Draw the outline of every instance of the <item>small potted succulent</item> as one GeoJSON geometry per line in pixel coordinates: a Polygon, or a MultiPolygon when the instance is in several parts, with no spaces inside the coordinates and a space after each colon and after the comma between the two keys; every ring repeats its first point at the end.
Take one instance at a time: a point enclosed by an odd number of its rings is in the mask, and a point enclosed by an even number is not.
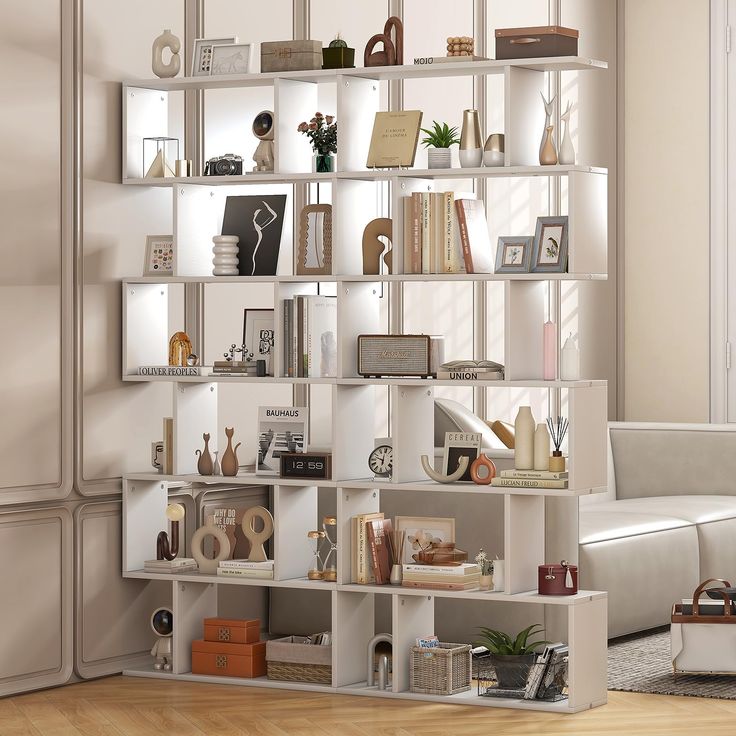
{"type": "Polygon", "coordinates": [[[441,125],[437,121],[433,121],[433,129],[420,129],[427,135],[421,141],[428,150],[428,169],[451,168],[451,157],[450,146],[461,142],[457,136],[457,127],[450,128],[446,123],[441,125]]]}
{"type": "Polygon", "coordinates": [[[540,640],[529,642],[529,639],[539,634],[544,630],[540,624],[533,624],[520,632],[513,638],[506,633],[484,627],[479,628],[483,636],[475,645],[485,647],[490,651],[489,659],[495,671],[498,687],[504,689],[519,689],[524,688],[533,665],[535,661],[537,649],[551,642],[540,640]]]}
{"type": "Polygon", "coordinates": [[[320,112],[316,112],[313,118],[308,122],[302,122],[297,126],[297,131],[307,136],[314,151],[313,166],[313,171],[321,173],[335,171],[335,155],[337,151],[337,123],[333,115],[324,115],[320,112]]]}
{"type": "Polygon", "coordinates": [[[475,561],[478,565],[480,569],[480,577],[479,584],[480,590],[490,590],[492,586],[493,562],[488,556],[482,547],[481,547],[479,553],[475,556],[475,561]]]}
{"type": "Polygon", "coordinates": [[[342,39],[338,33],[335,39],[330,42],[328,47],[322,49],[323,60],[322,69],[354,68],[354,61],[355,49],[348,47],[347,43],[342,39]]]}

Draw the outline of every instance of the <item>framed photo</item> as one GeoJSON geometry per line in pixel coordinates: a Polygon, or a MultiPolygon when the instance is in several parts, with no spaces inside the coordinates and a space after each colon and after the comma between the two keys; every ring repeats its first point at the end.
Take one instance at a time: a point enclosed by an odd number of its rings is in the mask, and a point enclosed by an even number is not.
{"type": "Polygon", "coordinates": [[[498,240],[496,255],[495,273],[528,273],[530,269],[534,244],[534,238],[530,236],[513,237],[501,236],[498,240]]]}
{"type": "Polygon", "coordinates": [[[146,241],[146,251],[144,269],[144,276],[173,276],[173,235],[148,235],[146,241]]]}
{"type": "Polygon", "coordinates": [[[195,77],[202,76],[211,76],[213,46],[227,44],[235,44],[239,41],[237,37],[230,38],[208,39],[195,39],[192,60],[192,72],[191,76],[195,77]]]}
{"type": "Polygon", "coordinates": [[[260,310],[244,309],[243,340],[249,353],[253,353],[253,360],[262,359],[266,361],[266,375],[273,375],[274,327],[274,310],[260,310]]]}
{"type": "Polygon", "coordinates": [[[480,433],[460,432],[445,432],[445,439],[443,461],[443,473],[449,475],[456,471],[461,458],[467,456],[469,460],[467,469],[459,481],[472,481],[470,474],[470,466],[475,459],[479,456],[481,449],[482,436],[480,433]]]}
{"type": "Polygon", "coordinates": [[[212,46],[211,61],[211,75],[224,75],[247,74],[251,72],[253,66],[252,61],[254,48],[253,44],[248,43],[246,44],[216,44],[212,46]]]}
{"type": "Polygon", "coordinates": [[[410,564],[415,562],[412,556],[422,550],[428,548],[431,542],[455,542],[455,518],[396,516],[395,521],[395,529],[406,533],[403,564],[410,564]]]}
{"type": "Polygon", "coordinates": [[[531,268],[531,272],[548,272],[563,273],[567,271],[568,249],[568,216],[554,216],[537,218],[537,222],[531,268]]]}

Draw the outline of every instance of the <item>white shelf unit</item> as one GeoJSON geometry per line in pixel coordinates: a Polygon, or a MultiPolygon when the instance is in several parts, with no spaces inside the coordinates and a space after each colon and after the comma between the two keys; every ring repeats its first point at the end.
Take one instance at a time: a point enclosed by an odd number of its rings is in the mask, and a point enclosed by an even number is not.
{"type": "MultiPolygon", "coordinates": [[[[545,561],[545,500],[560,500],[567,516],[578,508],[565,502],[603,489],[606,484],[606,381],[543,381],[541,351],[547,282],[607,278],[607,170],[589,165],[540,167],[537,162],[545,72],[606,69],[606,63],[579,57],[558,58],[217,77],[123,82],[123,184],[171,187],[175,252],[173,277],[132,277],[122,282],[123,316],[122,378],[126,381],[171,382],[175,419],[174,476],[140,473],[125,476],[123,486],[123,577],[171,581],[175,621],[173,673],[160,673],[145,667],[125,674],[160,678],[573,713],[606,703],[606,593],[589,591],[557,599],[536,594],[536,567],[545,561]],[[403,275],[401,197],[415,191],[432,191],[458,179],[555,177],[566,179],[566,213],[569,218],[569,272],[564,274],[455,274],[403,275]],[[405,491],[502,496],[506,590],[498,593],[427,591],[349,583],[350,516],[379,509],[382,495],[405,491]],[[225,383],[327,384],[331,387],[333,478],[318,485],[335,494],[338,524],[338,583],[312,582],[305,578],[311,554],[305,533],[318,525],[318,487],[307,482],[242,473],[232,479],[196,475],[195,454],[203,431],[221,435],[217,404],[218,385],[225,383]],[[538,605],[570,645],[569,699],[555,703],[479,698],[474,691],[447,697],[408,693],[408,648],[416,637],[435,630],[435,598],[538,605]],[[567,444],[570,489],[517,489],[431,483],[420,467],[419,456],[434,454],[433,417],[435,387],[462,385],[487,390],[522,387],[564,397],[571,426],[567,444]],[[357,375],[355,338],[362,333],[388,331],[381,318],[380,299],[383,287],[394,282],[457,282],[503,281],[506,325],[504,343],[506,381],[464,382],[401,378],[367,379],[357,375]],[[374,114],[379,108],[379,84],[391,80],[482,75],[504,75],[506,165],[498,168],[378,171],[364,167],[374,114]],[[216,585],[296,589],[330,593],[334,672],[331,686],[191,675],[190,641],[201,636],[201,619],[218,613],[216,585]],[[183,90],[272,87],[276,117],[276,172],[227,177],[152,180],[142,179],[141,138],[169,133],[169,95],[183,90]],[[288,272],[263,277],[211,277],[211,238],[229,192],[271,184],[308,185],[330,186],[333,211],[333,273],[307,278],[288,272]],[[172,575],[143,572],[143,561],[155,556],[155,538],[165,524],[165,508],[170,491],[196,494],[217,485],[271,485],[275,521],[273,581],[242,580],[195,573],[172,575]],[[276,326],[275,377],[253,378],[202,375],[179,379],[136,375],[139,365],[166,365],[170,322],[170,292],[176,284],[211,285],[259,283],[272,284],[276,326]],[[319,288],[338,296],[338,374],[331,378],[288,378],[283,370],[280,346],[281,300],[319,288]],[[291,124],[314,114],[319,84],[335,84],[341,146],[335,174],[313,174],[309,149],[291,124]],[[374,596],[391,596],[394,673],[390,692],[367,687],[364,682],[365,646],[375,632],[374,596]],[[376,440],[367,417],[373,415],[378,386],[389,387],[395,467],[391,482],[366,478],[366,459],[376,440]],[[394,274],[362,275],[361,234],[371,218],[390,215],[394,222],[394,274]],[[388,193],[388,213],[378,204],[377,189],[388,193]]],[[[508,457],[497,460],[501,469],[511,463],[508,457]]]]}

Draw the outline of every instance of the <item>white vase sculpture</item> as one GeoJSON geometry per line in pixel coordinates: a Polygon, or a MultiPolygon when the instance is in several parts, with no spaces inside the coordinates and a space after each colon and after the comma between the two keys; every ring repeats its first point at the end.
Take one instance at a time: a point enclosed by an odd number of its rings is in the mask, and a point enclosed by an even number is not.
{"type": "Polygon", "coordinates": [[[534,437],[534,470],[543,471],[549,471],[550,444],[550,437],[545,423],[538,423],[534,437]]]}
{"type": "Polygon", "coordinates": [[[570,125],[569,121],[571,112],[571,105],[569,100],[565,112],[560,116],[561,120],[564,124],[564,132],[560,144],[558,154],[558,163],[566,165],[575,165],[575,152],[570,133],[570,125]]]}
{"type": "Polygon", "coordinates": [[[545,112],[545,122],[540,143],[539,154],[540,164],[544,156],[545,145],[549,136],[549,145],[554,146],[554,141],[548,128],[551,126],[551,121],[553,113],[556,96],[553,96],[548,102],[543,93],[540,92],[543,101],[545,112]]]}
{"type": "Polygon", "coordinates": [[[580,380],[580,351],[571,332],[563,346],[561,353],[560,378],[563,380],[580,380]]]}
{"type": "Polygon", "coordinates": [[[532,470],[534,467],[534,445],[535,421],[530,406],[520,406],[515,421],[515,440],[514,461],[515,469],[520,470],[532,470]]]}
{"type": "Polygon", "coordinates": [[[169,78],[174,77],[179,73],[181,66],[181,60],[179,54],[181,47],[181,43],[178,37],[172,34],[170,30],[166,29],[163,33],[154,40],[152,47],[152,69],[154,74],[160,78],[169,78]],[[171,57],[168,63],[164,63],[163,58],[163,52],[167,47],[171,52],[171,57]]]}
{"type": "Polygon", "coordinates": [[[213,237],[213,276],[235,276],[239,275],[239,236],[218,235],[213,237]]]}

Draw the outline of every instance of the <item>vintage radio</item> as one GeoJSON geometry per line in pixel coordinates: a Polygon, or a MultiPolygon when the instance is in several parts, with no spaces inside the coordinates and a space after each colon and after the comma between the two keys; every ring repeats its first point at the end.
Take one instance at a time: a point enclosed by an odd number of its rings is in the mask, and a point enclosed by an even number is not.
{"type": "Polygon", "coordinates": [[[358,335],[358,375],[365,377],[400,376],[428,377],[436,375],[439,365],[444,362],[444,337],[423,335],[387,335],[358,335]]]}

